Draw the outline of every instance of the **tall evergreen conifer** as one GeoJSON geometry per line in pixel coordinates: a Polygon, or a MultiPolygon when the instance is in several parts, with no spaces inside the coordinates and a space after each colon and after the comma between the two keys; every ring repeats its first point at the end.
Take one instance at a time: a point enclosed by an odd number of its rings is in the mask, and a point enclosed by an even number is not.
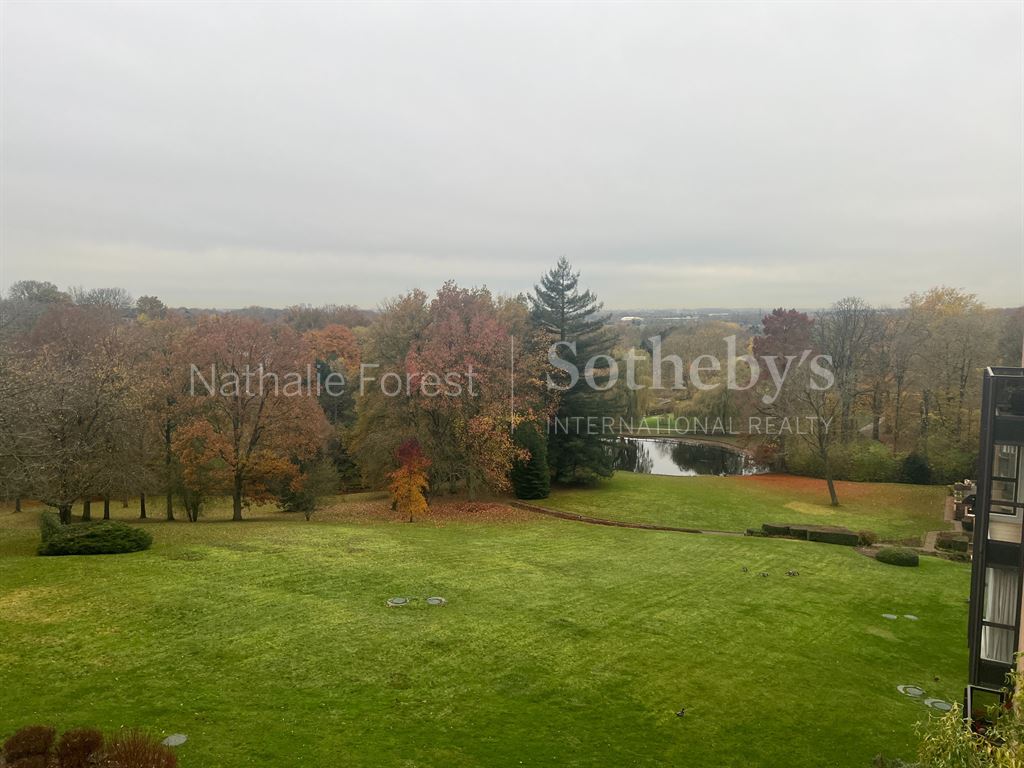
{"type": "MultiPolygon", "coordinates": [[[[577,384],[562,393],[556,421],[548,428],[548,460],[554,481],[562,483],[589,483],[612,474],[612,454],[607,444],[609,436],[601,436],[600,418],[617,413],[615,393],[594,390],[583,377],[586,362],[597,355],[611,355],[613,337],[606,327],[608,316],[600,314],[602,305],[589,290],[579,291],[579,272],[574,272],[566,257],[562,257],[556,267],[543,276],[530,297],[533,320],[552,342],[575,342],[575,353],[565,343],[557,347],[558,357],[575,365],[581,374],[577,384]]],[[[596,369],[595,382],[601,387],[607,382],[607,373],[596,369]]]]}

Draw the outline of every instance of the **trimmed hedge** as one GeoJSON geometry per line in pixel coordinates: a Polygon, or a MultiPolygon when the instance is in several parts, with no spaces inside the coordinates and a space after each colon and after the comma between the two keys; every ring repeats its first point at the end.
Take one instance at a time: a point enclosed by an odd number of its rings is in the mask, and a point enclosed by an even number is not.
{"type": "Polygon", "coordinates": [[[856,546],[862,542],[863,533],[857,533],[846,528],[833,526],[797,525],[774,523],[764,523],[762,527],[763,535],[787,537],[823,543],[829,543],[850,546],[856,546]]]}
{"type": "Polygon", "coordinates": [[[890,547],[879,550],[876,555],[877,560],[884,563],[897,566],[910,567],[917,567],[919,564],[919,555],[915,551],[903,548],[890,547]]]}
{"type": "Polygon", "coordinates": [[[955,534],[940,535],[936,539],[935,544],[937,548],[949,551],[967,553],[969,546],[969,539],[955,534]]]}
{"type": "Polygon", "coordinates": [[[113,554],[132,552],[148,549],[152,543],[152,537],[148,532],[121,522],[104,521],[61,526],[58,531],[45,534],[37,553],[43,556],[113,554]]]}
{"type": "Polygon", "coordinates": [[[860,536],[855,532],[848,530],[816,529],[809,529],[807,533],[808,540],[818,542],[849,546],[857,546],[860,542],[860,536]]]}

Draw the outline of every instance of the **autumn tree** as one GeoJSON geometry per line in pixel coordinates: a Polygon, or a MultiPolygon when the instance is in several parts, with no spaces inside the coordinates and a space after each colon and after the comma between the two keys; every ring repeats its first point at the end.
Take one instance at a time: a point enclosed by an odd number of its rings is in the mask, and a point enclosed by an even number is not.
{"type": "MultiPolygon", "coordinates": [[[[309,347],[295,331],[284,325],[275,326],[240,316],[210,316],[202,318],[183,341],[189,351],[191,380],[182,440],[198,441],[202,447],[194,454],[205,468],[213,457],[222,462],[229,477],[234,520],[242,519],[243,504],[270,497],[275,484],[298,473],[298,462],[316,455],[327,435],[326,421],[315,397],[315,384],[307,375],[315,363],[309,347]]],[[[194,458],[187,454],[180,455],[186,476],[196,469],[187,463],[194,458]]]]}
{"type": "Polygon", "coordinates": [[[29,340],[6,362],[8,377],[0,404],[0,455],[4,456],[21,492],[57,509],[62,523],[70,523],[72,503],[99,491],[113,468],[130,461],[129,438],[141,408],[142,398],[132,366],[132,356],[121,325],[111,324],[107,314],[90,309],[58,305],[42,318],[29,340]]]}
{"type": "Polygon", "coordinates": [[[429,484],[427,472],[431,462],[423,454],[418,442],[413,438],[402,443],[396,452],[397,468],[390,473],[389,491],[395,508],[401,515],[408,516],[410,522],[414,522],[416,517],[426,512],[428,506],[424,494],[429,484]]]}
{"type": "Polygon", "coordinates": [[[466,489],[471,495],[483,486],[507,490],[512,461],[522,454],[511,438],[516,423],[545,418],[546,401],[543,381],[546,365],[532,331],[524,300],[496,301],[486,289],[465,289],[448,282],[428,304],[426,295],[416,291],[385,306],[368,332],[364,359],[375,361],[367,371],[366,394],[360,399],[358,422],[354,430],[356,450],[371,482],[374,474],[390,464],[398,444],[413,434],[431,463],[430,478],[433,488],[466,489]]]}
{"type": "Polygon", "coordinates": [[[806,313],[793,309],[785,309],[780,307],[773,310],[762,318],[762,333],[752,339],[752,352],[757,357],[776,357],[781,367],[787,356],[798,360],[804,351],[810,348],[813,321],[806,313]]]}
{"type": "Polygon", "coordinates": [[[815,341],[821,353],[829,356],[835,379],[835,392],[839,399],[838,432],[843,441],[850,441],[855,435],[854,415],[856,406],[872,391],[867,378],[867,372],[872,362],[871,356],[880,336],[882,328],[877,311],[858,297],[847,297],[836,302],[828,309],[818,314],[815,320],[815,341]]]}
{"type": "Polygon", "coordinates": [[[22,301],[47,305],[71,303],[71,296],[66,292],[62,291],[55,285],[49,281],[23,280],[12,284],[8,290],[8,297],[13,301],[22,301]]]}
{"type": "MultiPolygon", "coordinates": [[[[511,436],[518,421],[535,419],[542,404],[542,384],[537,375],[544,370],[537,348],[521,338],[518,350],[509,326],[510,308],[506,308],[504,319],[497,303],[486,289],[465,289],[448,282],[439,291],[429,307],[429,321],[418,344],[412,348],[406,360],[406,370],[411,382],[411,395],[419,413],[428,456],[451,475],[456,476],[472,496],[481,486],[507,491],[512,462],[521,455],[511,436]],[[457,375],[461,386],[456,392],[440,380],[447,375],[457,375]]],[[[520,304],[522,322],[525,327],[525,307],[520,304]]]]}
{"type": "Polygon", "coordinates": [[[164,303],[156,296],[145,295],[139,297],[135,303],[135,309],[140,317],[146,319],[161,319],[167,316],[167,308],[164,303]]]}
{"type": "Polygon", "coordinates": [[[995,328],[983,305],[974,294],[947,287],[938,287],[920,294],[911,294],[905,301],[906,309],[924,329],[918,348],[917,363],[920,369],[922,438],[926,445],[932,432],[942,439],[950,439],[957,445],[970,440],[969,425],[975,423],[974,413],[980,401],[980,370],[995,357],[995,328]]]}

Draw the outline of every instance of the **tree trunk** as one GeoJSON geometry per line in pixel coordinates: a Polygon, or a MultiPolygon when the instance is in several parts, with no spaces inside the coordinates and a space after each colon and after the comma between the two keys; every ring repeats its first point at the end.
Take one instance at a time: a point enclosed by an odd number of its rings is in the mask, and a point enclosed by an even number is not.
{"type": "Polygon", "coordinates": [[[840,506],[831,471],[829,469],[826,479],[831,501],[831,506],[836,507],[840,506]]]}
{"type": "Polygon", "coordinates": [[[22,511],[21,504],[21,497],[16,495],[15,500],[15,506],[14,510],[16,513],[22,511]]]}
{"type": "Polygon", "coordinates": [[[58,507],[59,521],[64,525],[69,525],[71,522],[72,508],[71,504],[63,504],[58,507]]]}
{"type": "Polygon", "coordinates": [[[166,518],[169,522],[174,520],[173,505],[173,495],[171,485],[171,468],[173,456],[172,451],[172,429],[170,420],[166,420],[164,427],[165,451],[165,478],[168,485],[166,492],[166,518]]]}
{"type": "Polygon", "coordinates": [[[91,499],[86,498],[83,500],[82,517],[82,521],[91,521],[91,499]]]}
{"type": "Polygon", "coordinates": [[[242,478],[241,474],[236,473],[234,478],[233,499],[233,514],[232,519],[236,521],[242,520],[242,478]]]}
{"type": "Polygon", "coordinates": [[[833,473],[827,447],[827,444],[821,442],[821,437],[819,437],[819,450],[823,463],[823,467],[829,493],[831,506],[836,507],[840,506],[839,501],[835,487],[833,473]]]}
{"type": "Polygon", "coordinates": [[[103,520],[110,520],[110,495],[104,495],[103,500],[103,520]]]}
{"type": "Polygon", "coordinates": [[[146,496],[143,491],[140,495],[140,519],[147,519],[146,506],[146,496]]]}

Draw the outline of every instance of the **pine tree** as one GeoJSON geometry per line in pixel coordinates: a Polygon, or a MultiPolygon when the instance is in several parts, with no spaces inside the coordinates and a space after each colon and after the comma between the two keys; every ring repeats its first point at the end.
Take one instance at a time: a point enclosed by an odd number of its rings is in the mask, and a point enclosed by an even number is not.
{"type": "MultiPolygon", "coordinates": [[[[562,257],[556,267],[543,276],[530,297],[533,320],[552,342],[575,342],[575,354],[565,345],[559,345],[557,352],[561,359],[574,364],[581,372],[580,378],[572,388],[562,393],[555,428],[548,429],[548,460],[554,481],[564,483],[591,483],[602,477],[611,477],[613,470],[612,454],[600,432],[591,432],[589,425],[600,424],[600,418],[617,412],[615,394],[593,390],[582,375],[586,362],[596,355],[610,354],[614,339],[606,328],[608,316],[600,314],[602,305],[589,290],[579,291],[579,272],[574,272],[566,257],[562,257]],[[598,421],[587,421],[595,417],[598,421]]],[[[606,379],[596,372],[595,382],[601,386],[606,379]]]]}
{"type": "Polygon", "coordinates": [[[543,435],[535,423],[524,422],[517,427],[514,434],[514,440],[516,445],[527,450],[530,455],[527,460],[514,462],[511,472],[511,480],[516,497],[520,499],[544,499],[550,494],[550,473],[547,456],[547,443],[543,435]]]}

